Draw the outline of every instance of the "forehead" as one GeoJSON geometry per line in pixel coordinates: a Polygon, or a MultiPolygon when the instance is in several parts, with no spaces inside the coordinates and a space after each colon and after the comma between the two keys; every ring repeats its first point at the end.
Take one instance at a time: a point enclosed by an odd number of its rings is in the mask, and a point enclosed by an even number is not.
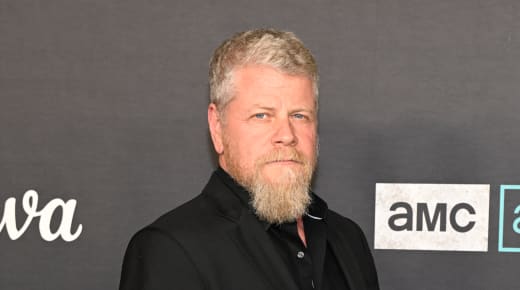
{"type": "Polygon", "coordinates": [[[237,68],[233,70],[233,76],[234,98],[241,99],[246,99],[257,102],[278,100],[280,101],[284,100],[289,102],[315,105],[315,93],[313,87],[313,82],[311,78],[305,75],[295,75],[284,72],[271,66],[263,65],[245,65],[237,68]]]}

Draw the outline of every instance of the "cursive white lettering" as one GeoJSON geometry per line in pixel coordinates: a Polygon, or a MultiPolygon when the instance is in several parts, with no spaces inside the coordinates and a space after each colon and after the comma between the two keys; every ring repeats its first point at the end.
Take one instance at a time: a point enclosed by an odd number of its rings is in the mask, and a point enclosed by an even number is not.
{"type": "Polygon", "coordinates": [[[77,225],[76,232],[72,233],[72,222],[77,202],[73,199],[66,201],[59,198],[55,198],[48,203],[40,210],[38,210],[38,193],[34,190],[29,190],[25,192],[22,201],[22,207],[27,216],[23,224],[19,229],[17,226],[15,205],[16,207],[16,200],[13,196],[5,201],[3,215],[0,224],[0,232],[5,228],[10,239],[15,241],[22,236],[25,232],[34,218],[39,217],[39,229],[41,237],[46,241],[53,241],[61,236],[64,241],[69,242],[76,240],[80,235],[82,231],[82,224],[77,225]],[[57,230],[53,233],[51,230],[51,223],[53,215],[57,208],[61,208],[62,212],[61,222],[57,230]]]}

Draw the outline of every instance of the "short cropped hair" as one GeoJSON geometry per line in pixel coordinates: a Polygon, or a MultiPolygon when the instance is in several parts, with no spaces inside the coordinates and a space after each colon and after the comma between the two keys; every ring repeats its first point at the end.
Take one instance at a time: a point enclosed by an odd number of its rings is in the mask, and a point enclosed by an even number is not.
{"type": "Polygon", "coordinates": [[[216,105],[218,111],[221,113],[233,97],[232,75],[234,70],[239,67],[252,64],[266,65],[271,66],[285,73],[293,75],[299,75],[307,77],[312,81],[315,95],[315,104],[318,105],[318,83],[319,79],[316,61],[309,49],[306,48],[301,40],[296,37],[294,33],[272,29],[257,29],[237,33],[227,40],[222,43],[215,51],[210,61],[209,79],[210,91],[210,102],[216,105]]]}

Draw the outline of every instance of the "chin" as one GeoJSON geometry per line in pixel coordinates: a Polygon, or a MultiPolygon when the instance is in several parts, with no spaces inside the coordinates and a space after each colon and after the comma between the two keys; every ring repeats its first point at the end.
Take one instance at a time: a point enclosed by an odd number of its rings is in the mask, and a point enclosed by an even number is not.
{"type": "Polygon", "coordinates": [[[264,178],[267,182],[277,184],[290,182],[299,172],[298,168],[294,165],[269,164],[264,170],[264,178]]]}

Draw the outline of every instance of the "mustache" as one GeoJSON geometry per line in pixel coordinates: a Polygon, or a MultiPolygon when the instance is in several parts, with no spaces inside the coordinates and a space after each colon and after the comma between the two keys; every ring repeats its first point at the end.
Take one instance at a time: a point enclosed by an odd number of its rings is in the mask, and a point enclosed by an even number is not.
{"type": "Polygon", "coordinates": [[[276,149],[269,152],[265,154],[256,161],[260,164],[265,164],[274,162],[287,161],[291,161],[303,164],[309,162],[303,154],[297,150],[293,148],[294,149],[276,149]]]}

